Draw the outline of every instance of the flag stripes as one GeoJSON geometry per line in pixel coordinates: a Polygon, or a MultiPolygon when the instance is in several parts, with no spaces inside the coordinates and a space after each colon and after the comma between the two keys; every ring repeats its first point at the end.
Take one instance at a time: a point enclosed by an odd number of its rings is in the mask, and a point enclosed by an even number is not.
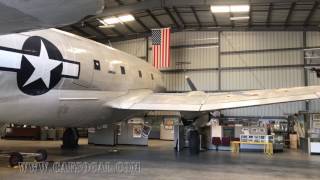
{"type": "Polygon", "coordinates": [[[155,68],[159,69],[164,68],[168,68],[170,65],[170,28],[165,28],[161,29],[156,29],[152,30],[152,40],[153,60],[153,64],[155,68]]]}

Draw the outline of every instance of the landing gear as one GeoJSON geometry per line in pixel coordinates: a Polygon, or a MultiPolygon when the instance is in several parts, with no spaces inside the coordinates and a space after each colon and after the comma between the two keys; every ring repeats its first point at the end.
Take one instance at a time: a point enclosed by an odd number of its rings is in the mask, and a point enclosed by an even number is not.
{"type": "Polygon", "coordinates": [[[200,142],[199,135],[198,131],[194,130],[191,130],[189,133],[189,146],[190,146],[189,150],[191,155],[195,155],[199,154],[200,150],[200,142]]]}
{"type": "Polygon", "coordinates": [[[34,153],[20,152],[0,152],[0,157],[4,157],[8,158],[9,165],[12,167],[18,166],[20,162],[21,163],[24,162],[24,159],[30,160],[28,159],[33,158],[38,162],[42,162],[46,161],[48,156],[46,150],[41,149],[34,153]]]}
{"type": "Polygon", "coordinates": [[[19,163],[23,162],[23,157],[21,153],[17,152],[12,152],[10,155],[9,159],[9,163],[11,167],[13,167],[19,165],[19,163]]]}
{"type": "Polygon", "coordinates": [[[34,158],[37,162],[41,162],[46,161],[46,160],[48,156],[46,150],[40,149],[40,151],[39,149],[36,153],[39,155],[34,157],[34,158]]]}
{"type": "Polygon", "coordinates": [[[79,145],[78,144],[79,137],[78,132],[76,128],[67,128],[63,134],[63,145],[60,147],[63,149],[77,149],[79,145]]]}

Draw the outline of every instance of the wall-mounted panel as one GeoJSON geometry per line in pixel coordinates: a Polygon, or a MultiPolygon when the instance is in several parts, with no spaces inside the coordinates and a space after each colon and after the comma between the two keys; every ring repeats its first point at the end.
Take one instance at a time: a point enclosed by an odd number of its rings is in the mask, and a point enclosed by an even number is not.
{"type": "Polygon", "coordinates": [[[170,69],[185,69],[206,68],[214,68],[218,67],[218,48],[215,46],[209,46],[207,47],[202,47],[184,48],[172,49],[171,52],[171,65],[170,69]]]}
{"type": "MultiPolygon", "coordinates": [[[[317,77],[315,72],[310,71],[309,70],[307,74],[308,76],[308,84],[312,86],[316,85],[320,85],[320,78],[317,77]]],[[[314,100],[310,101],[310,111],[313,112],[320,112],[320,100],[314,100]]]]}
{"type": "Polygon", "coordinates": [[[227,54],[223,54],[221,57],[221,66],[224,67],[244,67],[251,66],[249,67],[256,66],[267,66],[288,65],[292,65],[303,64],[303,51],[294,51],[290,50],[288,51],[279,51],[252,53],[243,53],[227,54]]]}
{"type": "Polygon", "coordinates": [[[320,111],[320,100],[314,100],[310,101],[310,107],[309,111],[315,113],[319,113],[320,111]]]}
{"type": "Polygon", "coordinates": [[[217,71],[190,71],[190,72],[170,73],[163,73],[164,81],[168,91],[190,91],[190,89],[185,79],[185,76],[189,76],[194,83],[198,90],[207,91],[216,91],[218,88],[218,75],[217,71]]]}
{"type": "Polygon", "coordinates": [[[308,32],[306,33],[307,47],[315,47],[320,46],[320,32],[308,32]]]}
{"type": "Polygon", "coordinates": [[[208,31],[202,31],[198,32],[182,32],[172,33],[171,40],[171,44],[172,46],[187,45],[193,45],[206,44],[210,44],[217,43],[218,41],[218,32],[208,31]]]}
{"type": "Polygon", "coordinates": [[[230,70],[222,71],[221,82],[222,80],[222,90],[233,90],[254,89],[266,89],[275,88],[290,87],[303,86],[304,84],[303,68],[279,68],[275,69],[271,68],[267,68],[263,69],[239,70],[230,70]]]}
{"type": "Polygon", "coordinates": [[[146,56],[146,39],[144,38],[139,38],[141,39],[137,39],[125,41],[116,42],[112,43],[112,46],[115,48],[120,50],[138,57],[143,58],[146,56]]]}
{"type": "Polygon", "coordinates": [[[308,78],[308,84],[312,86],[313,85],[320,85],[320,77],[319,79],[314,71],[309,71],[309,69],[307,74],[308,78]]]}
{"type": "Polygon", "coordinates": [[[256,50],[268,49],[291,48],[298,48],[303,46],[303,37],[302,32],[265,32],[259,32],[221,32],[221,52],[233,51],[256,50]]]}

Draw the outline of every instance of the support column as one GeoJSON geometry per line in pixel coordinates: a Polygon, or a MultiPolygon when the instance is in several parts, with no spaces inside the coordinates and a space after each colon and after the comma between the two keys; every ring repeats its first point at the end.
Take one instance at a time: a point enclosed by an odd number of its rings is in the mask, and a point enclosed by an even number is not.
{"type": "Polygon", "coordinates": [[[146,42],[146,54],[145,52],[146,58],[146,62],[149,62],[149,43],[148,36],[145,38],[146,42]]]}
{"type": "Polygon", "coordinates": [[[218,34],[218,90],[220,93],[221,89],[221,31],[219,31],[218,34]]]}
{"type": "MultiPolygon", "coordinates": [[[[308,70],[308,69],[305,68],[307,64],[307,60],[304,57],[305,57],[303,53],[303,58],[304,70],[304,86],[309,86],[308,70]]],[[[305,49],[307,48],[306,35],[306,31],[303,31],[303,48],[305,49]]],[[[310,109],[310,103],[309,101],[305,101],[305,106],[307,113],[310,109]]]]}

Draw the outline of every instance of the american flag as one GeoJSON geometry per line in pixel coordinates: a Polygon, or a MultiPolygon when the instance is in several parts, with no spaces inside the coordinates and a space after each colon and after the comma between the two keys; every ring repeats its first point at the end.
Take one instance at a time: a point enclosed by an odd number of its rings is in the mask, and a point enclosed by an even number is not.
{"type": "Polygon", "coordinates": [[[160,29],[153,29],[152,32],[152,41],[153,59],[153,63],[154,67],[158,69],[162,68],[166,68],[170,66],[170,28],[164,28],[160,29]]]}

